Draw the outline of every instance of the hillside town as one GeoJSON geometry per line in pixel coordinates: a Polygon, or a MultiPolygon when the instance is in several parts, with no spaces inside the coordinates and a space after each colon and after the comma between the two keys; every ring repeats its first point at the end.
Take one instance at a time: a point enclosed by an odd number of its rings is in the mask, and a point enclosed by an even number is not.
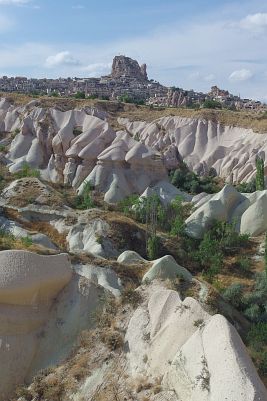
{"type": "Polygon", "coordinates": [[[201,107],[206,100],[212,100],[218,102],[222,107],[239,110],[246,109],[258,111],[267,107],[259,101],[248,99],[243,99],[215,86],[212,87],[209,93],[205,93],[173,87],[167,87],[152,79],[148,79],[146,63],[140,66],[137,61],[125,56],[116,56],[113,61],[111,74],[97,78],[67,78],[49,79],[45,78],[41,79],[28,78],[23,76],[11,77],[4,76],[0,78],[0,91],[5,92],[15,92],[27,94],[69,97],[81,94],[85,97],[97,98],[107,100],[122,100],[142,103],[153,106],[164,107],[201,107]]]}

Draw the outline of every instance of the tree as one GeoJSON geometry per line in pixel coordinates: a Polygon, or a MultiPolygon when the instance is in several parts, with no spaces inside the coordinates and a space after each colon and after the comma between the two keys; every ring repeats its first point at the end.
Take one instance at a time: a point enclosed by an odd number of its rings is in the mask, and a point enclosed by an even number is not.
{"type": "Polygon", "coordinates": [[[264,255],[265,265],[265,270],[266,276],[267,278],[267,233],[266,231],[265,238],[265,251],[264,255]]]}
{"type": "Polygon", "coordinates": [[[214,109],[220,109],[222,108],[222,104],[220,102],[210,99],[206,99],[208,100],[205,100],[203,104],[203,108],[214,109]]]}
{"type": "Polygon", "coordinates": [[[260,191],[265,189],[264,171],[264,161],[262,158],[258,157],[256,159],[256,171],[257,169],[256,176],[256,190],[260,190],[260,191]]]}
{"type": "Polygon", "coordinates": [[[77,99],[85,99],[86,95],[85,97],[85,92],[78,91],[75,95],[74,97],[77,99]]]}

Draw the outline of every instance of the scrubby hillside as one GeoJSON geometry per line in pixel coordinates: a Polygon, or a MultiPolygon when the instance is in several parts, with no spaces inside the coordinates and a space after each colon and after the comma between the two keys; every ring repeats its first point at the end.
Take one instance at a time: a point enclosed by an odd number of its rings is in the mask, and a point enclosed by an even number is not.
{"type": "Polygon", "coordinates": [[[267,365],[267,320],[266,315],[267,287],[265,247],[265,234],[267,230],[267,190],[250,187],[251,193],[242,193],[222,180],[228,164],[242,176],[242,162],[238,168],[226,151],[221,151],[231,136],[227,149],[245,151],[252,178],[255,171],[255,155],[265,157],[264,136],[240,128],[224,127],[220,124],[181,117],[166,116],[167,111],[151,110],[134,106],[108,103],[76,104],[74,100],[40,99],[29,104],[21,97],[0,101],[1,147],[0,246],[0,401],[120,401],[125,400],[146,401],[263,401],[267,399],[266,383],[267,365]],[[130,122],[134,114],[147,110],[160,120],[149,123],[150,115],[140,121],[130,122]],[[203,160],[212,171],[205,177],[192,172],[203,160]],[[191,157],[182,152],[192,147],[191,157]],[[217,145],[215,153],[212,157],[209,149],[217,145]]]}

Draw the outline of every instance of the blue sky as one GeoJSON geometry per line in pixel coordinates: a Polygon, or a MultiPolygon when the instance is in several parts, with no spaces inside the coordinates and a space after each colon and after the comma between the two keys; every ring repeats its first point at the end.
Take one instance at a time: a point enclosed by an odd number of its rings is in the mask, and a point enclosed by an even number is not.
{"type": "Polygon", "coordinates": [[[249,97],[267,101],[267,2],[263,0],[220,0],[134,0],[0,0],[0,75],[25,75],[29,77],[86,76],[99,76],[110,72],[112,58],[118,54],[123,54],[147,63],[149,77],[159,80],[163,84],[204,91],[208,91],[211,85],[216,84],[244,97],[249,97]]]}

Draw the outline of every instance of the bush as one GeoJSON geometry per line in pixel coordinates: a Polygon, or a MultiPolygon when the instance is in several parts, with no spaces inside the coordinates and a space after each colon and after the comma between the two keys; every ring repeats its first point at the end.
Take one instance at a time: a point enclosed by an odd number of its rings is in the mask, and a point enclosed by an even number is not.
{"type": "Polygon", "coordinates": [[[266,375],[267,375],[267,351],[266,351],[262,353],[261,352],[260,358],[259,369],[261,374],[266,375]]]}
{"type": "Polygon", "coordinates": [[[248,334],[247,339],[249,343],[249,344],[255,351],[259,351],[266,345],[267,341],[267,323],[257,323],[252,326],[248,334]]]}
{"type": "Polygon", "coordinates": [[[125,214],[133,217],[137,220],[144,223],[146,218],[146,198],[144,198],[140,199],[138,195],[130,195],[130,196],[124,199],[118,203],[118,209],[125,214]]]}
{"type": "Polygon", "coordinates": [[[252,193],[256,191],[256,180],[254,179],[247,183],[241,183],[236,186],[237,191],[244,193],[252,193]]]}
{"type": "Polygon", "coordinates": [[[26,237],[21,238],[21,240],[22,244],[26,247],[30,247],[33,243],[32,238],[28,236],[26,237]]]}
{"type": "Polygon", "coordinates": [[[82,194],[77,196],[74,201],[74,208],[82,210],[90,209],[95,207],[93,200],[90,194],[93,188],[90,182],[86,182],[86,184],[84,185],[82,194]]]}
{"type": "Polygon", "coordinates": [[[160,239],[158,236],[154,235],[155,236],[151,236],[148,240],[147,247],[147,255],[150,260],[152,260],[156,259],[159,255],[160,243],[160,239]]]}
{"type": "Polygon", "coordinates": [[[210,193],[210,194],[218,192],[220,188],[219,187],[216,181],[216,172],[212,168],[207,176],[200,177],[193,172],[190,171],[184,163],[181,168],[175,170],[170,173],[171,183],[178,188],[185,191],[193,194],[197,194],[203,192],[210,193]]]}
{"type": "Polygon", "coordinates": [[[222,109],[222,104],[219,102],[214,100],[208,99],[210,100],[205,100],[203,104],[203,108],[214,109],[222,109]]]}
{"type": "Polygon", "coordinates": [[[264,190],[265,188],[264,170],[264,161],[262,158],[258,157],[256,159],[256,189],[260,191],[264,190]]]}
{"type": "Polygon", "coordinates": [[[227,301],[235,307],[239,308],[242,302],[242,295],[244,287],[242,284],[238,283],[230,285],[223,293],[223,296],[226,301],[227,301]]]}
{"type": "Polygon", "coordinates": [[[247,257],[239,257],[237,260],[237,266],[243,273],[247,274],[251,272],[251,260],[247,257]]]}
{"type": "Polygon", "coordinates": [[[259,322],[261,313],[260,306],[256,304],[252,304],[251,306],[246,309],[245,308],[244,314],[250,321],[255,322],[259,322]]]}
{"type": "Polygon", "coordinates": [[[85,97],[85,92],[78,91],[74,96],[76,99],[85,99],[86,95],[85,97]]]}
{"type": "Polygon", "coordinates": [[[40,178],[40,171],[37,169],[32,168],[29,164],[25,163],[24,163],[21,170],[14,174],[14,176],[18,179],[29,177],[31,177],[40,178]]]}
{"type": "Polygon", "coordinates": [[[118,101],[119,99],[119,102],[127,103],[131,103],[139,105],[145,105],[145,101],[144,100],[131,98],[128,94],[123,94],[125,95],[119,96],[118,101]]]}
{"type": "Polygon", "coordinates": [[[211,237],[215,239],[219,244],[221,248],[225,251],[237,247],[246,247],[249,242],[249,234],[239,234],[235,229],[235,222],[230,223],[223,221],[214,221],[210,230],[211,237]]]}

